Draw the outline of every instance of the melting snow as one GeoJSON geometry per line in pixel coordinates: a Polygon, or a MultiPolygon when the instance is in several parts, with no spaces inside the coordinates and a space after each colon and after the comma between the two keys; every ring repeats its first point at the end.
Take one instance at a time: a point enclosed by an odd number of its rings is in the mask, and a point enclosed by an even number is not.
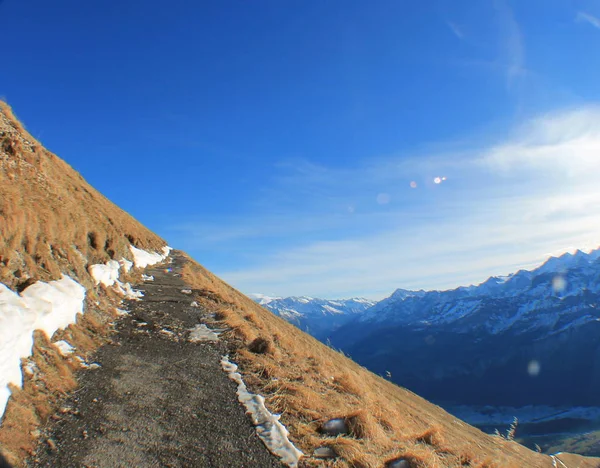
{"type": "Polygon", "coordinates": [[[78,313],[82,313],[85,296],[85,288],[69,277],[63,275],[61,279],[47,283],[37,282],[25,289],[20,295],[0,283],[0,416],[3,414],[10,394],[7,384],[11,383],[21,386],[23,381],[21,370],[21,359],[31,355],[33,344],[33,332],[38,329],[44,331],[48,337],[52,337],[55,331],[75,322],[78,313]]]}
{"type": "Polygon", "coordinates": [[[75,357],[79,362],[81,366],[82,367],[88,369],[96,369],[101,367],[101,365],[97,363],[94,362],[89,364],[80,356],[75,356],[75,357]]]}
{"type": "Polygon", "coordinates": [[[62,340],[52,343],[57,347],[62,356],[67,356],[73,353],[75,349],[74,347],[67,342],[63,340],[62,340]]]}
{"type": "MultiPolygon", "coordinates": [[[[114,260],[110,260],[105,264],[96,264],[89,267],[89,272],[95,282],[95,285],[102,284],[107,287],[117,284],[116,290],[120,293],[131,299],[142,297],[141,293],[134,291],[128,283],[122,283],[118,281],[120,268],[123,268],[126,273],[130,271],[135,262],[135,267],[142,268],[163,261],[168,255],[171,249],[170,247],[164,247],[162,251],[164,255],[154,252],[149,252],[130,246],[131,251],[134,258],[134,263],[124,258],[118,262],[114,260]]],[[[150,276],[142,275],[143,281],[152,281],[154,278],[150,276]]]]}
{"type": "Polygon", "coordinates": [[[107,287],[111,286],[118,280],[119,276],[119,270],[121,266],[118,262],[114,260],[110,260],[105,264],[95,264],[89,267],[89,272],[92,277],[95,281],[95,285],[102,284],[107,287]]]}
{"type": "Polygon", "coordinates": [[[288,438],[288,432],[284,425],[279,422],[280,415],[275,415],[269,412],[264,403],[264,398],[260,395],[250,393],[237,370],[237,365],[229,361],[228,357],[224,356],[221,361],[222,369],[228,373],[230,379],[236,382],[238,385],[237,391],[238,399],[246,408],[247,412],[251,417],[256,429],[258,435],[270,451],[281,458],[282,462],[293,468],[297,467],[299,460],[304,454],[291,443],[288,438]]]}
{"type": "MultiPolygon", "coordinates": [[[[21,367],[21,359],[30,356],[32,352],[34,330],[42,330],[50,338],[58,329],[62,329],[75,322],[78,313],[82,313],[86,291],[84,287],[70,277],[63,275],[60,280],[46,282],[37,282],[25,289],[20,295],[0,283],[0,418],[3,414],[10,395],[9,383],[21,386],[23,382],[21,367]]],[[[133,290],[129,283],[123,283],[118,280],[120,267],[127,273],[134,263],[124,258],[119,261],[111,260],[104,264],[90,265],[89,272],[97,285],[114,286],[117,291],[128,298],[137,299],[143,296],[142,292],[133,290]]],[[[144,267],[162,261],[169,255],[171,247],[163,247],[162,254],[146,252],[130,245],[136,267],[144,267]]],[[[54,343],[63,355],[70,354],[75,350],[70,344],[64,341],[54,343]]],[[[27,372],[34,372],[34,364],[30,363],[25,368],[27,372]]],[[[128,312],[117,309],[117,314],[123,314],[128,312]]]]}
{"type": "Polygon", "coordinates": [[[162,250],[162,254],[154,252],[150,252],[135,248],[135,247],[130,245],[130,250],[134,258],[134,263],[137,268],[144,268],[150,265],[153,265],[162,261],[168,256],[171,249],[171,247],[164,247],[162,250]]]}
{"type": "Polygon", "coordinates": [[[23,368],[26,373],[30,375],[34,375],[35,374],[37,370],[37,366],[34,362],[30,361],[29,361],[23,368]]]}
{"type": "Polygon", "coordinates": [[[189,330],[190,332],[189,341],[194,342],[211,341],[213,342],[218,341],[218,337],[220,333],[220,330],[212,330],[208,328],[205,324],[200,324],[189,330]]]}
{"type": "Polygon", "coordinates": [[[123,283],[117,280],[115,283],[115,289],[119,294],[123,295],[126,299],[138,300],[143,297],[143,293],[139,290],[135,290],[132,288],[130,283],[123,283]]]}
{"type": "Polygon", "coordinates": [[[133,262],[130,261],[125,258],[122,258],[119,262],[125,273],[127,273],[131,270],[133,266],[133,262]]]}

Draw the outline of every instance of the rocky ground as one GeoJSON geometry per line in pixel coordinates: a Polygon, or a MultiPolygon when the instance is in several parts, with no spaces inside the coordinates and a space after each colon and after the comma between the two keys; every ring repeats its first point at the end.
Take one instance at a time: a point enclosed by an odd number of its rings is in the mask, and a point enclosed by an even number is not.
{"type": "Polygon", "coordinates": [[[130,312],[119,321],[112,343],[101,348],[93,360],[101,367],[80,372],[80,387],[63,405],[43,434],[36,454],[27,464],[32,467],[249,467],[270,467],[283,466],[266,449],[237,399],[236,386],[221,369],[220,358],[227,353],[227,341],[190,341],[190,329],[211,320],[210,312],[192,304],[192,292],[181,278],[180,272],[185,259],[173,251],[172,263],[145,271],[155,279],[139,286],[145,295],[141,301],[126,301],[124,308],[130,312]]]}

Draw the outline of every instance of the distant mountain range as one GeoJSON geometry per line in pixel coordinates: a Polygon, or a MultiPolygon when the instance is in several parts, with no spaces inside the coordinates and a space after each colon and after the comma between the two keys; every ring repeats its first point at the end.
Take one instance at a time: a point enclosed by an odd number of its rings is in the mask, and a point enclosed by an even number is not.
{"type": "Polygon", "coordinates": [[[533,271],[522,270],[505,277],[492,277],[479,285],[444,291],[413,291],[398,289],[389,297],[371,306],[364,300],[335,301],[307,298],[254,298],[260,303],[302,328],[314,329],[314,337],[331,339],[332,345],[343,350],[358,362],[376,373],[391,375],[395,382],[439,403],[457,404],[527,405],[531,404],[566,405],[600,405],[600,249],[589,253],[578,252],[551,258],[533,271]],[[345,309],[346,305],[356,304],[357,308],[345,309]],[[329,307],[339,312],[328,313],[329,307]]]}
{"type": "Polygon", "coordinates": [[[270,310],[275,314],[283,318],[322,341],[326,341],[329,335],[353,319],[359,314],[375,305],[376,301],[359,298],[336,300],[327,300],[304,296],[283,298],[279,297],[271,297],[261,294],[250,294],[249,296],[256,302],[270,310]]]}
{"type": "Polygon", "coordinates": [[[398,290],[393,294],[331,334],[332,344],[341,348],[361,364],[378,373],[391,372],[394,381],[438,402],[453,404],[500,404],[513,405],[546,404],[600,405],[600,251],[578,252],[550,259],[540,267],[531,271],[523,270],[506,277],[493,277],[477,286],[463,287],[447,291],[412,291],[398,290]]]}

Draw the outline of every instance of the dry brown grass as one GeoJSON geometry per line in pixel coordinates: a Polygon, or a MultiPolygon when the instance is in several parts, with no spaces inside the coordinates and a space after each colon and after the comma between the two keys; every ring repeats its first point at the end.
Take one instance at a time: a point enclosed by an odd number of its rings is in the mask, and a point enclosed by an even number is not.
{"type": "Polygon", "coordinates": [[[165,245],[164,241],[148,230],[133,218],[116,206],[85,182],[83,178],[66,163],[42,147],[22,126],[15,118],[10,108],[0,101],[0,281],[14,289],[29,279],[38,280],[57,279],[62,272],[75,277],[88,288],[93,284],[86,269],[87,264],[101,263],[111,259],[130,255],[128,249],[130,242],[142,249],[157,250],[165,245]]]}
{"type": "MultiPolygon", "coordinates": [[[[232,360],[237,361],[249,387],[265,396],[267,405],[272,412],[281,414],[294,442],[307,456],[302,463],[306,466],[383,467],[385,462],[401,457],[409,459],[418,467],[540,468],[553,466],[550,457],[534,452],[514,442],[485,434],[416,395],[369,372],[338,352],[329,348],[268,311],[220,280],[191,259],[184,269],[184,279],[196,290],[196,300],[217,313],[215,318],[230,327],[229,336],[233,340],[232,360]],[[345,418],[352,434],[347,436],[327,437],[319,432],[321,425],[331,418],[345,418]],[[329,445],[339,456],[337,460],[326,462],[311,457],[314,449],[329,445]],[[253,353],[251,348],[258,338],[270,342],[265,353],[253,353]]],[[[596,467],[597,460],[587,465],[596,467]]]]}
{"type": "MultiPolygon", "coordinates": [[[[116,206],[85,182],[83,178],[66,163],[45,149],[23,127],[6,104],[0,101],[0,282],[18,291],[38,280],[46,281],[60,278],[61,274],[68,274],[87,288],[86,314],[78,318],[77,324],[55,334],[54,341],[64,339],[76,347],[78,355],[85,357],[105,341],[114,317],[111,313],[120,298],[109,291],[94,290],[92,279],[87,270],[89,265],[123,257],[130,257],[129,244],[148,250],[159,250],[165,242],[116,206]]],[[[29,361],[35,363],[37,371],[33,376],[25,374],[23,389],[14,387],[0,426],[0,450],[15,466],[21,466],[25,457],[31,454],[41,425],[53,413],[61,397],[76,387],[75,372],[81,367],[74,357],[63,357],[43,333],[36,332],[34,351],[29,361]]]]}

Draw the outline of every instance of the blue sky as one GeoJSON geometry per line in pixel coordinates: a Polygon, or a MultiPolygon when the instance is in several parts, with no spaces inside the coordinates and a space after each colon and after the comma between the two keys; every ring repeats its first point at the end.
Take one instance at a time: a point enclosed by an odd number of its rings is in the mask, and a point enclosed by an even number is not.
{"type": "Polygon", "coordinates": [[[32,134],[83,174],[90,183],[153,230],[247,294],[384,297],[397,288],[445,288],[480,282],[490,275],[506,273],[541,262],[546,256],[574,248],[592,249],[600,244],[600,65],[595,52],[600,46],[600,6],[596,1],[508,0],[407,2],[401,1],[182,1],[126,0],[121,2],[6,0],[0,3],[5,45],[0,73],[0,91],[32,134]]]}

